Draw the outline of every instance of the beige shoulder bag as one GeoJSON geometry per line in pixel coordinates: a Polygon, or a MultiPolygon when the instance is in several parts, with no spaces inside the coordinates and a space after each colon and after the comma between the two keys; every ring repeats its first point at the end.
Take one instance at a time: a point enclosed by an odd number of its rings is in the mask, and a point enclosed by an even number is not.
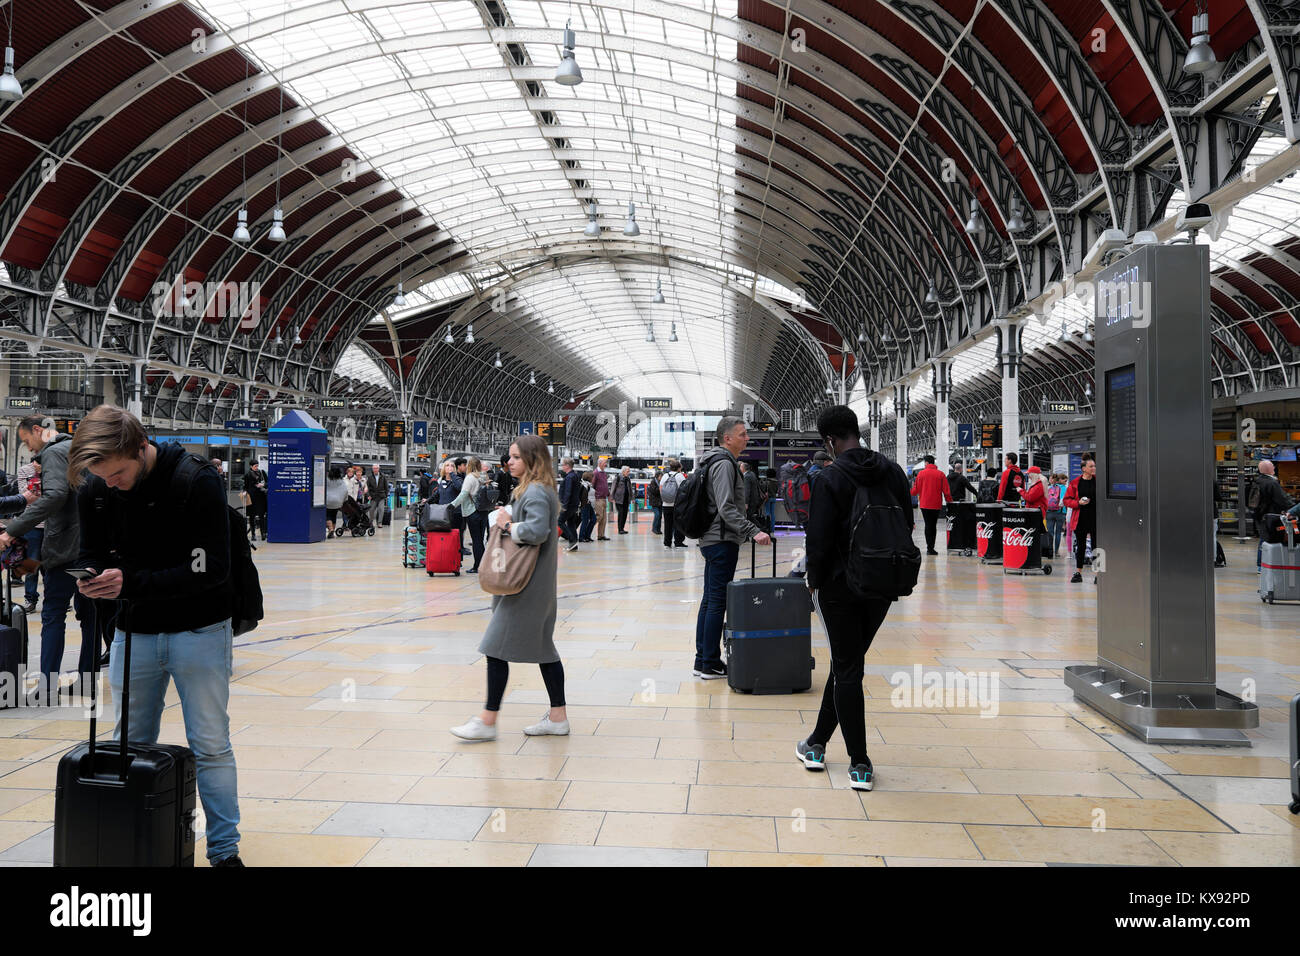
{"type": "Polygon", "coordinates": [[[480,585],[485,592],[496,595],[513,595],[523,590],[531,578],[537,563],[539,551],[539,546],[519,544],[509,534],[494,524],[488,529],[488,540],[478,576],[480,585]]]}

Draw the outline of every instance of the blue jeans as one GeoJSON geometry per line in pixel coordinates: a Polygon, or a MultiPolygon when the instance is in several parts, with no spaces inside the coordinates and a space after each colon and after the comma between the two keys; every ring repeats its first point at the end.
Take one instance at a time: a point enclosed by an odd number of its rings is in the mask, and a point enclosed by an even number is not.
{"type": "Polygon", "coordinates": [[[89,601],[83,597],[77,589],[75,579],[63,570],[46,569],[45,574],[45,596],[41,611],[41,669],[52,696],[61,667],[64,651],[67,609],[70,603],[74,604],[80,623],[83,644],[94,644],[96,639],[90,616],[89,601]]]}
{"type": "Polygon", "coordinates": [[[739,551],[739,543],[720,542],[700,549],[706,561],[704,575],[704,587],[697,618],[695,669],[717,666],[722,663],[720,646],[725,614],[727,585],[734,577],[739,551]]]}
{"type": "MultiPolygon", "coordinates": [[[[43,528],[33,528],[23,536],[27,549],[27,557],[36,560],[40,560],[44,532],[43,528]]],[[[38,587],[40,575],[40,569],[25,576],[25,597],[29,603],[34,603],[38,597],[38,587]]]]}
{"type": "Polygon", "coordinates": [[[660,505],[652,506],[654,517],[652,528],[652,534],[657,535],[661,535],[662,519],[662,509],[660,505]]]}
{"type": "Polygon", "coordinates": [[[1060,550],[1061,539],[1066,527],[1066,520],[1064,511],[1055,512],[1049,511],[1046,517],[1046,527],[1052,543],[1051,557],[1056,557],[1060,550]]]}
{"type": "MultiPolygon", "coordinates": [[[[183,715],[188,746],[195,753],[198,791],[206,817],[207,857],[211,862],[237,853],[239,844],[236,764],[230,740],[228,708],[230,678],[233,672],[233,633],[229,619],[194,631],[132,635],[130,687],[129,742],[147,744],[156,743],[169,679],[175,680],[183,715]]],[[[116,718],[115,738],[120,740],[121,724],[120,706],[125,652],[123,631],[116,630],[108,668],[116,718]]]]}

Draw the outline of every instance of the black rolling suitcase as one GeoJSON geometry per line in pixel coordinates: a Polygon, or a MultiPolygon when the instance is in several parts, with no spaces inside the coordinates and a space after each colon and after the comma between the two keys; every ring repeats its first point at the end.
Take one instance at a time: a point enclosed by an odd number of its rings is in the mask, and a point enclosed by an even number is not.
{"type": "MultiPolygon", "coordinates": [[[[773,540],[773,578],[733,580],[728,586],[724,644],[728,653],[728,684],[734,690],[759,694],[785,694],[806,691],[812,686],[813,657],[811,647],[811,599],[804,580],[796,577],[776,577],[776,544],[773,540]]],[[[755,548],[751,541],[751,576],[755,569],[755,548]]]]}
{"type": "Polygon", "coordinates": [[[1292,814],[1300,814],[1300,693],[1291,699],[1289,711],[1290,737],[1290,779],[1292,798],[1289,809],[1292,814]]]}
{"type": "Polygon", "coordinates": [[[25,678],[28,661],[28,628],[25,607],[12,601],[12,582],[15,571],[10,569],[6,572],[1,571],[4,592],[0,612],[0,710],[22,706],[25,692],[25,678]]]}
{"type": "Polygon", "coordinates": [[[196,798],[196,766],[193,752],[183,746],[128,743],[129,687],[131,636],[127,629],[124,643],[121,743],[105,748],[96,745],[98,657],[94,671],[89,742],[79,744],[61,758],[57,772],[53,864],[62,867],[117,866],[190,867],[194,861],[196,798]]]}

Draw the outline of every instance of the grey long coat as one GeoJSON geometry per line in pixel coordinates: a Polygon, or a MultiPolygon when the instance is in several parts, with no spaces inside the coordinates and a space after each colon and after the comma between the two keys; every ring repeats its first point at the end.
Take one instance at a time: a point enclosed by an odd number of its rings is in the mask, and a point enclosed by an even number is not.
{"type": "Polygon", "coordinates": [[[559,505],[555,492],[538,483],[532,483],[512,505],[512,532],[519,543],[540,546],[540,551],[533,575],[523,590],[514,595],[494,596],[492,604],[493,614],[478,650],[485,655],[516,663],[549,663],[561,659],[552,639],[557,615],[557,528],[559,505]]]}

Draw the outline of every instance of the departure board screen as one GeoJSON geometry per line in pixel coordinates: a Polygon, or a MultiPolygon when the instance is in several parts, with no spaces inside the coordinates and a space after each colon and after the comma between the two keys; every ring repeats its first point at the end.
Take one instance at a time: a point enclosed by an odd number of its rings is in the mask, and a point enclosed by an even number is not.
{"type": "Polygon", "coordinates": [[[1137,445],[1137,403],[1135,366],[1130,365],[1107,371],[1105,380],[1106,396],[1106,473],[1109,498],[1136,498],[1138,474],[1137,445]]]}
{"type": "Polygon", "coordinates": [[[406,441],[404,420],[378,420],[376,424],[376,435],[375,440],[377,444],[388,445],[402,445],[406,441]]]}

